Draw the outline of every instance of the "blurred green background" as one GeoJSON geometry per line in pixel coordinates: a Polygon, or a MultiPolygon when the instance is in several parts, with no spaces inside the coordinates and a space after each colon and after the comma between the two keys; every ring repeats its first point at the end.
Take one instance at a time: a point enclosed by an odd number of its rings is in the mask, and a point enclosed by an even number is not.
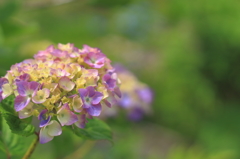
{"type": "Polygon", "coordinates": [[[82,140],[66,131],[60,137],[55,137],[53,141],[43,145],[39,144],[31,159],[59,159],[63,158],[106,159],[240,159],[240,153],[240,81],[240,1],[230,0],[194,0],[96,0],[0,0],[0,74],[4,75],[11,65],[31,57],[39,50],[44,50],[49,44],[66,43],[73,43],[80,49],[84,43],[94,47],[98,47],[115,63],[121,63],[137,75],[140,81],[146,83],[153,89],[155,97],[152,107],[152,115],[145,117],[142,121],[135,123],[128,121],[124,115],[106,121],[113,130],[114,138],[114,144],[104,141],[91,142],[82,140]]]}

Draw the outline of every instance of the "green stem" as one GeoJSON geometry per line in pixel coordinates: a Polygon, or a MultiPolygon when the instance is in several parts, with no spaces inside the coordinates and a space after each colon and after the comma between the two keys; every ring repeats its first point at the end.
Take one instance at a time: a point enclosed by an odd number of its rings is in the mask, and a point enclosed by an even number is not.
{"type": "Polygon", "coordinates": [[[39,141],[39,138],[37,134],[37,138],[35,138],[29,148],[25,154],[22,159],[29,159],[31,155],[35,149],[39,141]]]}

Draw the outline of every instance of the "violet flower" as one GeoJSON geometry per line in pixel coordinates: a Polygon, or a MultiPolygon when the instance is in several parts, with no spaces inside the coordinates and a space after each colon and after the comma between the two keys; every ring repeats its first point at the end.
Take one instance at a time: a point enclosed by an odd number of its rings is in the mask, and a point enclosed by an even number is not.
{"type": "Polygon", "coordinates": [[[79,93],[81,98],[83,102],[83,108],[85,108],[85,109],[90,115],[95,116],[99,116],[101,112],[101,106],[100,101],[102,100],[103,96],[103,94],[99,92],[95,91],[95,89],[91,86],[90,86],[85,89],[79,89],[79,93]]]}

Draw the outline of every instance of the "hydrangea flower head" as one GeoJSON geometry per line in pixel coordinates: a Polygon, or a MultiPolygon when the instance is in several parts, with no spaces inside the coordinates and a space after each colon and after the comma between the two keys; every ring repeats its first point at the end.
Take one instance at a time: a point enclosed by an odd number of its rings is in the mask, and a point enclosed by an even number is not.
{"type": "MultiPolygon", "coordinates": [[[[106,108],[102,114],[103,119],[104,117],[115,116],[118,112],[119,111],[118,107],[122,107],[123,109],[127,110],[129,120],[138,121],[143,118],[144,114],[149,114],[151,111],[151,105],[153,98],[153,93],[151,89],[145,84],[139,81],[135,76],[135,75],[120,65],[115,65],[115,71],[118,76],[122,83],[121,86],[122,97],[121,99],[117,101],[113,96],[111,100],[115,100],[117,102],[114,107],[110,109],[106,108]]],[[[112,78],[109,74],[107,74],[103,77],[104,83],[105,83],[107,88],[114,91],[112,87],[115,89],[114,87],[115,83],[114,81],[119,79],[115,78],[114,79],[115,74],[112,78]]]]}
{"type": "Polygon", "coordinates": [[[21,119],[34,116],[38,117],[40,130],[40,143],[45,143],[51,141],[53,137],[61,134],[62,130],[62,126],[74,124],[80,128],[84,128],[86,121],[87,123],[86,117],[99,116],[102,110],[103,105],[111,106],[113,104],[111,99],[117,97],[122,97],[119,88],[120,83],[114,70],[110,63],[111,61],[98,48],[94,48],[84,45],[83,49],[76,48],[73,44],[58,44],[57,49],[52,45],[46,49],[35,54],[33,59],[29,59],[14,65],[11,68],[4,77],[0,78],[0,101],[12,94],[15,96],[14,107],[21,119]]]}

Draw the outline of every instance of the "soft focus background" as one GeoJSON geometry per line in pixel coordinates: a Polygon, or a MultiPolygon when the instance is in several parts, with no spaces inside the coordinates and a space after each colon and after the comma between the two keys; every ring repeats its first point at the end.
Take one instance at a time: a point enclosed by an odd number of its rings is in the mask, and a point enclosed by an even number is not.
{"type": "Polygon", "coordinates": [[[103,141],[83,141],[69,132],[64,132],[60,137],[55,137],[53,141],[43,145],[39,144],[31,159],[60,159],[64,158],[83,159],[197,159],[240,159],[240,153],[240,72],[240,1],[229,0],[150,0],[10,0],[0,0],[0,74],[4,75],[11,65],[31,57],[39,50],[44,50],[49,44],[66,43],[70,42],[81,48],[84,43],[94,47],[98,47],[115,63],[121,63],[130,70],[143,82],[147,84],[153,89],[155,98],[152,107],[152,114],[145,117],[142,121],[134,122],[129,121],[124,114],[106,121],[113,130],[114,138],[114,143],[103,141]]]}

